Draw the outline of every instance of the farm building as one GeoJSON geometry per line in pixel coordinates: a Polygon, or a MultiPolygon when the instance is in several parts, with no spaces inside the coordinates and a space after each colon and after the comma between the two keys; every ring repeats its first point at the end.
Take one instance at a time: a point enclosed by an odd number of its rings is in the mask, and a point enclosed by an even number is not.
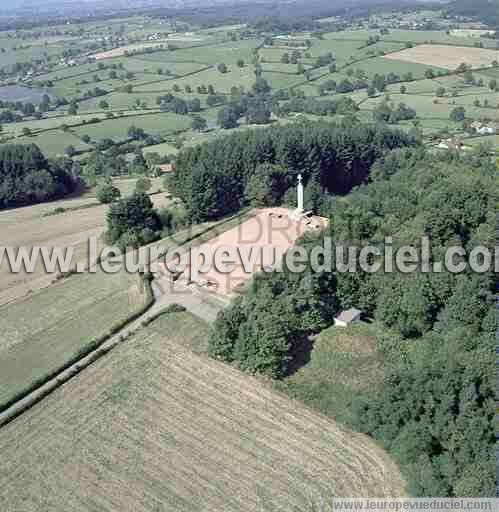
{"type": "Polygon", "coordinates": [[[462,150],[463,146],[462,142],[457,139],[449,138],[447,139],[442,139],[438,145],[436,147],[440,149],[453,150],[458,150],[456,151],[462,150]]]}
{"type": "Polygon", "coordinates": [[[359,322],[361,317],[361,311],[355,308],[351,308],[343,311],[334,319],[334,325],[338,327],[348,327],[350,324],[359,322]]]}
{"type": "Polygon", "coordinates": [[[497,132],[497,123],[494,123],[484,124],[478,121],[474,121],[470,126],[475,132],[482,135],[493,134],[497,132]]]}

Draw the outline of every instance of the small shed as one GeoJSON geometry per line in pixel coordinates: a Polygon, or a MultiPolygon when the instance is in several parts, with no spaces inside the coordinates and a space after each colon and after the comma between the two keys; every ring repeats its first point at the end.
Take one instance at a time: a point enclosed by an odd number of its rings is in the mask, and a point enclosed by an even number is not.
{"type": "Polygon", "coordinates": [[[349,325],[360,321],[361,311],[355,308],[351,308],[343,311],[334,319],[334,325],[338,327],[346,327],[349,325]]]}

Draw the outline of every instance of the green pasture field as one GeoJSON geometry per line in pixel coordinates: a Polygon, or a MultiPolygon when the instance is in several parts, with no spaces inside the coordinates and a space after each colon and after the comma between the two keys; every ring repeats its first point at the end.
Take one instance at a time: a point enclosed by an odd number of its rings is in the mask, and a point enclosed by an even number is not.
{"type": "Polygon", "coordinates": [[[243,40],[227,42],[221,44],[205,45],[192,48],[179,49],[174,51],[159,52],[148,55],[152,59],[160,59],[166,62],[187,62],[216,65],[220,63],[224,63],[228,65],[235,65],[238,59],[243,59],[246,63],[250,63],[252,59],[252,51],[263,42],[259,39],[247,39],[243,40]]]}
{"type": "MultiPolygon", "coordinates": [[[[408,94],[390,94],[390,99],[394,106],[402,102],[416,111],[418,117],[422,119],[440,119],[445,120],[449,119],[449,123],[451,123],[449,118],[450,112],[459,104],[452,104],[451,102],[459,98],[435,98],[428,96],[408,94]],[[433,103],[435,99],[438,103],[433,103]]],[[[478,107],[471,105],[466,105],[466,117],[475,119],[488,118],[494,119],[497,115],[497,110],[488,108],[478,107]]],[[[378,103],[384,98],[382,97],[370,98],[361,104],[361,110],[373,110],[378,103]]]]}
{"type": "Polygon", "coordinates": [[[39,134],[27,137],[23,137],[15,139],[15,143],[22,144],[36,144],[46,157],[54,157],[63,155],[66,148],[71,145],[78,151],[87,151],[92,149],[92,146],[85,143],[71,132],[66,132],[59,130],[53,130],[39,134]]]}
{"type": "MultiPolygon", "coordinates": [[[[330,80],[333,80],[338,84],[345,79],[349,79],[351,81],[355,78],[353,77],[349,77],[346,73],[340,72],[336,72],[334,73],[327,73],[315,80],[313,82],[311,85],[320,85],[318,84],[324,83],[330,80]]],[[[321,72],[321,74],[323,74],[325,70],[324,68],[320,68],[321,72]]]]}
{"type": "Polygon", "coordinates": [[[85,91],[96,86],[108,90],[113,90],[130,84],[134,85],[148,80],[161,79],[163,75],[158,75],[154,70],[151,72],[144,72],[144,70],[134,74],[134,78],[130,80],[117,78],[112,80],[108,76],[109,72],[106,69],[105,71],[95,72],[91,72],[81,75],[65,78],[55,82],[54,86],[60,89],[64,88],[75,89],[77,88],[85,91]],[[98,77],[100,80],[94,80],[94,76],[98,77]]]}
{"type": "Polygon", "coordinates": [[[382,36],[382,41],[408,41],[416,43],[434,43],[449,44],[455,46],[473,46],[475,42],[482,42],[485,48],[495,48],[496,40],[485,38],[470,38],[448,35],[442,30],[433,31],[415,30],[391,29],[390,30],[389,34],[382,36]]]}
{"type": "Polygon", "coordinates": [[[141,115],[130,117],[122,117],[115,119],[103,121],[101,123],[74,128],[74,132],[80,137],[87,134],[94,140],[100,140],[106,138],[110,138],[118,141],[126,139],[128,130],[130,126],[134,126],[138,128],[143,128],[145,132],[151,135],[164,135],[187,129],[190,125],[191,121],[190,117],[168,113],[152,113],[154,114],[141,115]]]}
{"type": "MultiPolygon", "coordinates": [[[[97,87],[109,92],[120,90],[130,84],[135,87],[148,82],[163,79],[162,75],[152,74],[136,74],[133,80],[110,79],[106,79],[104,74],[98,75],[103,79],[99,81],[94,81],[92,73],[78,77],[74,77],[61,80],[54,83],[53,91],[57,97],[63,97],[67,99],[75,98],[82,98],[87,91],[92,90],[97,87]],[[88,83],[81,83],[82,80],[86,80],[88,83]]],[[[104,96],[98,99],[104,99],[104,96]]]]}
{"type": "MultiPolygon", "coordinates": [[[[98,112],[102,113],[103,109],[99,107],[99,103],[104,99],[109,105],[109,110],[119,111],[123,111],[128,114],[132,114],[134,109],[136,108],[136,101],[139,100],[146,103],[148,109],[157,109],[156,99],[163,93],[131,92],[133,93],[116,92],[105,96],[104,98],[92,98],[79,103],[79,111],[83,113],[86,112],[98,112]]],[[[181,97],[185,97],[185,99],[191,99],[198,96],[203,106],[205,104],[203,95],[191,95],[183,93],[176,93],[175,96],[181,97]]]]}
{"type": "MultiPolygon", "coordinates": [[[[262,72],[268,72],[283,73],[293,75],[298,75],[298,64],[286,64],[278,62],[265,62],[261,64],[262,72]]],[[[310,68],[310,65],[304,65],[305,69],[310,68]]]]}
{"type": "MultiPolygon", "coordinates": [[[[10,134],[16,134],[21,135],[23,128],[28,128],[34,133],[42,131],[60,128],[62,125],[66,125],[70,127],[76,125],[81,124],[95,118],[101,119],[101,120],[105,119],[105,114],[102,109],[97,109],[100,111],[95,113],[83,113],[75,115],[63,115],[62,111],[58,111],[56,115],[51,115],[51,113],[44,118],[39,120],[29,120],[16,123],[6,123],[3,127],[3,132],[10,134]]],[[[103,99],[101,97],[96,103],[97,103],[103,99]]]]}
{"type": "Polygon", "coordinates": [[[362,69],[369,78],[371,78],[376,74],[387,74],[392,72],[402,77],[406,73],[411,72],[414,78],[423,78],[424,74],[427,69],[432,69],[436,75],[440,71],[445,71],[438,67],[413,63],[380,57],[374,57],[358,63],[353,64],[341,70],[343,73],[348,69],[362,69]]]}
{"type": "MultiPolygon", "coordinates": [[[[129,196],[134,193],[136,184],[139,178],[132,177],[130,178],[114,178],[113,183],[120,191],[122,196],[129,196]]],[[[163,190],[163,179],[160,177],[150,177],[151,183],[152,185],[149,191],[149,193],[155,192],[159,190],[163,190]]]]}
{"type": "Polygon", "coordinates": [[[499,80],[499,67],[494,67],[496,68],[491,68],[483,70],[481,70],[477,73],[474,73],[474,76],[478,78],[483,77],[484,81],[488,80],[493,79],[499,80]]]}
{"type": "Polygon", "coordinates": [[[499,151],[499,134],[492,134],[492,135],[473,137],[464,139],[463,142],[466,146],[470,146],[474,147],[483,144],[490,144],[495,151],[499,151]]]}
{"type": "Polygon", "coordinates": [[[467,102],[466,98],[471,98],[471,103],[476,98],[481,100],[488,98],[491,104],[495,104],[495,101],[492,101],[495,93],[488,88],[487,82],[484,82],[484,86],[480,87],[465,83],[460,77],[453,76],[447,77],[439,77],[435,79],[427,79],[391,84],[386,87],[386,91],[390,93],[398,93],[401,87],[405,85],[407,94],[414,94],[435,97],[437,90],[442,86],[445,90],[445,96],[449,97],[456,92],[458,96],[450,98],[458,103],[461,101],[467,102]]]}
{"type": "Polygon", "coordinates": [[[145,147],[142,152],[145,155],[149,153],[157,153],[161,156],[174,155],[178,154],[179,150],[173,145],[169,143],[164,143],[145,147]]]}
{"type": "Polygon", "coordinates": [[[176,83],[184,91],[186,85],[190,85],[195,93],[197,87],[203,85],[207,86],[211,84],[215,88],[216,92],[223,93],[229,93],[232,87],[243,87],[248,91],[256,79],[254,72],[254,66],[250,65],[240,68],[235,65],[231,65],[228,72],[224,74],[214,67],[184,78],[153,83],[136,87],[134,92],[156,92],[160,93],[169,92],[173,92],[173,87],[176,83]]]}
{"type": "Polygon", "coordinates": [[[491,78],[486,76],[481,73],[473,73],[473,77],[478,80],[481,78],[483,81],[483,86],[476,86],[472,84],[467,84],[461,74],[457,75],[455,74],[446,76],[436,77],[433,79],[438,86],[442,86],[446,88],[454,88],[468,91],[477,88],[476,90],[488,91],[488,84],[491,78]]]}
{"type": "Polygon", "coordinates": [[[274,89],[282,89],[291,87],[298,84],[305,83],[307,79],[302,75],[289,75],[281,73],[269,72],[262,73],[262,77],[266,79],[270,86],[274,89]]]}
{"type": "Polygon", "coordinates": [[[244,24],[240,24],[224,25],[220,26],[212,27],[205,29],[198,30],[196,33],[202,34],[206,33],[207,34],[217,34],[221,32],[235,32],[240,30],[246,28],[247,24],[243,23],[244,24]]]}
{"type": "Polygon", "coordinates": [[[497,93],[492,91],[483,89],[483,91],[478,93],[465,92],[456,97],[449,98],[452,105],[455,101],[455,106],[461,105],[466,107],[475,108],[473,104],[474,104],[475,100],[479,101],[481,106],[484,106],[484,102],[488,101],[490,107],[494,107],[495,113],[490,113],[497,119],[499,111],[495,108],[499,103],[499,97],[497,93]]]}
{"type": "MultiPolygon", "coordinates": [[[[19,62],[31,62],[35,60],[44,60],[48,56],[54,58],[58,55],[61,54],[64,48],[59,46],[51,45],[46,47],[42,46],[31,46],[30,48],[22,50],[13,50],[12,48],[1,54],[0,68],[11,66],[19,62]]],[[[23,46],[29,43],[23,42],[23,46]]]]}
{"type": "MultiPolygon", "coordinates": [[[[462,127],[460,123],[456,123],[449,119],[444,118],[428,118],[420,119],[421,123],[418,128],[422,131],[423,137],[435,136],[435,134],[439,134],[443,131],[461,136],[462,134],[462,127]]],[[[411,120],[407,120],[405,121],[401,121],[397,124],[392,126],[393,128],[408,131],[412,130],[414,126],[411,120]]],[[[370,118],[372,121],[372,116],[370,118]]]]}
{"type": "Polygon", "coordinates": [[[336,59],[337,66],[345,65],[349,60],[349,58],[359,52],[359,47],[362,46],[362,43],[355,41],[328,39],[329,34],[325,34],[323,40],[315,39],[311,39],[312,43],[312,47],[308,51],[314,59],[322,55],[327,55],[330,51],[336,59]]]}
{"type": "Polygon", "coordinates": [[[433,95],[440,86],[444,86],[439,82],[444,77],[440,77],[436,79],[426,79],[390,84],[386,86],[386,91],[390,93],[398,93],[401,87],[405,86],[407,90],[407,94],[424,94],[433,95]]]}
{"type": "MultiPolygon", "coordinates": [[[[207,65],[194,62],[176,62],[168,60],[168,53],[159,52],[141,56],[129,60],[133,60],[139,73],[139,66],[142,72],[147,71],[147,72],[156,74],[158,80],[166,78],[169,76],[176,77],[174,76],[180,77],[194,73],[204,69],[208,66],[207,65]],[[163,69],[163,74],[159,75],[157,74],[158,68],[163,69]],[[172,74],[170,75],[165,74],[168,70],[172,74]]],[[[123,59],[125,67],[128,59],[123,59]]]]}
{"type": "Polygon", "coordinates": [[[405,48],[405,44],[398,42],[389,42],[381,41],[377,43],[360,49],[354,54],[354,59],[361,59],[368,58],[379,55],[381,51],[386,54],[394,52],[401,50],[405,48]]]}
{"type": "MultiPolygon", "coordinates": [[[[36,76],[36,80],[43,81],[49,80],[53,81],[57,81],[81,75],[83,76],[89,73],[104,74],[108,75],[110,70],[99,70],[97,63],[89,63],[68,67],[60,67],[48,73],[36,76]]],[[[116,70],[118,72],[120,71],[116,70]]]]}
{"type": "Polygon", "coordinates": [[[379,30],[371,29],[354,29],[352,30],[347,30],[325,34],[325,38],[342,40],[363,41],[367,40],[371,36],[380,36],[380,40],[384,42],[410,42],[419,44],[426,43],[433,43],[448,44],[458,46],[472,46],[476,42],[484,42],[484,47],[495,48],[495,42],[493,39],[481,38],[467,38],[448,35],[444,31],[438,30],[434,31],[395,29],[389,29],[389,34],[381,35],[379,30]]]}
{"type": "Polygon", "coordinates": [[[349,29],[338,31],[325,33],[323,37],[328,40],[349,41],[359,42],[363,43],[371,36],[381,35],[380,34],[379,30],[373,29],[349,29]]]}
{"type": "MultiPolygon", "coordinates": [[[[283,55],[286,53],[291,57],[293,49],[289,49],[268,47],[264,47],[258,50],[259,58],[263,58],[265,62],[269,63],[273,62],[280,63],[283,55]]],[[[303,50],[299,50],[302,56],[304,52],[303,50]]]]}

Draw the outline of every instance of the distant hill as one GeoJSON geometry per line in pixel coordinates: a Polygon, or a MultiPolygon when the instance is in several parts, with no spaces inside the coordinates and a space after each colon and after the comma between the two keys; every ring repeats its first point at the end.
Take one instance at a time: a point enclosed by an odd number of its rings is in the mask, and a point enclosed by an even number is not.
{"type": "Polygon", "coordinates": [[[446,5],[446,9],[451,15],[467,16],[472,17],[490,26],[497,27],[499,26],[499,0],[474,0],[473,2],[469,0],[455,0],[446,5]]]}

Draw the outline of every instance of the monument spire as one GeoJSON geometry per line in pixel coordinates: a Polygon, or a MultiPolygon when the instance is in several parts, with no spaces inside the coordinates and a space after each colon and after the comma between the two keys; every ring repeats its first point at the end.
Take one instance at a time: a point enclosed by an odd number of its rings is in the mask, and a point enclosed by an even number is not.
{"type": "Polygon", "coordinates": [[[297,212],[302,213],[304,210],[304,197],[303,193],[304,193],[302,181],[302,176],[300,173],[298,176],[297,198],[297,212]]]}

